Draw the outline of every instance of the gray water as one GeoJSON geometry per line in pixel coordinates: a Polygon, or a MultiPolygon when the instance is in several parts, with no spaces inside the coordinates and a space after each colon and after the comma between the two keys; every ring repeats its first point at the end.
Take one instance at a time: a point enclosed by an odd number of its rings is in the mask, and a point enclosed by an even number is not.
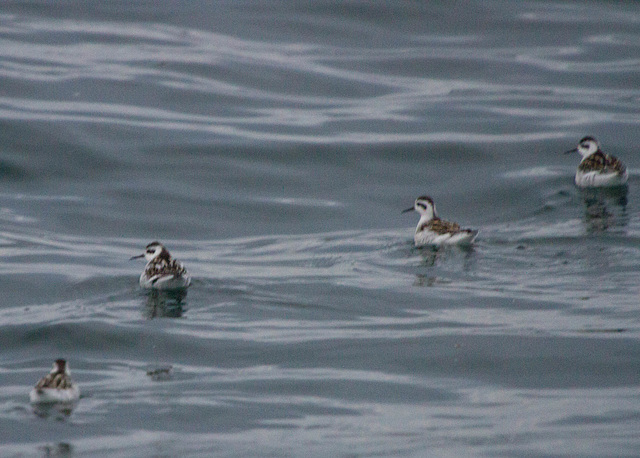
{"type": "Polygon", "coordinates": [[[0,451],[1,456],[581,456],[637,456],[640,452],[640,179],[640,4],[636,2],[378,1],[36,1],[5,0],[0,7],[0,451]],[[622,158],[631,170],[628,189],[584,193],[572,184],[579,157],[562,155],[586,134],[598,137],[605,151],[622,158]],[[431,194],[442,217],[481,231],[473,249],[416,249],[412,240],[417,214],[400,214],[418,195],[431,194]],[[137,284],[144,263],[128,260],[158,239],[190,270],[194,281],[186,296],[145,294],[137,284]],[[27,393],[57,357],[66,357],[83,396],[72,410],[33,411],[27,393]]]}

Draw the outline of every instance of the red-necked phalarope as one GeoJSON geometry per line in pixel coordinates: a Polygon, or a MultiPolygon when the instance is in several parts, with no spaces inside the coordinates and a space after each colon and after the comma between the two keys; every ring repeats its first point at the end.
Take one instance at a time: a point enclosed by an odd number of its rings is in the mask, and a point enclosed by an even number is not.
{"type": "Polygon", "coordinates": [[[188,272],[180,262],[172,258],[169,252],[161,243],[154,241],[146,246],[145,252],[129,259],[135,259],[143,257],[148,261],[139,281],[141,286],[148,289],[171,290],[187,288],[191,282],[191,278],[188,272]]]}
{"type": "Polygon", "coordinates": [[[71,380],[69,366],[64,359],[57,359],[54,363],[52,369],[49,374],[42,378],[30,392],[30,402],[35,403],[76,402],[80,396],[80,390],[71,380]]]}
{"type": "Polygon", "coordinates": [[[576,171],[575,180],[576,185],[580,187],[610,187],[624,185],[628,179],[628,173],[626,167],[620,160],[613,156],[606,154],[601,150],[598,142],[594,137],[586,136],[580,140],[577,147],[564,153],[566,154],[577,152],[583,157],[576,171]]]}
{"type": "Polygon", "coordinates": [[[478,234],[478,230],[465,229],[461,229],[459,224],[442,220],[437,215],[435,205],[431,197],[425,196],[420,196],[415,201],[414,206],[403,211],[403,213],[414,210],[418,212],[421,216],[415,232],[414,239],[416,246],[429,245],[438,245],[471,244],[478,234]]]}

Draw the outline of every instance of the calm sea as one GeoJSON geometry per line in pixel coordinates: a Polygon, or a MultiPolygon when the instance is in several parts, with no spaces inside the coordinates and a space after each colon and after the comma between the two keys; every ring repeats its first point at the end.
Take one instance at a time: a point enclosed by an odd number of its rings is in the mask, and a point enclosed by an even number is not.
{"type": "Polygon", "coordinates": [[[3,0],[0,13],[0,455],[5,456],[512,456],[638,456],[640,447],[640,3],[596,1],[250,1],[159,0],[153,1],[3,0]],[[610,192],[583,192],[572,184],[579,155],[563,155],[585,135],[597,136],[604,150],[623,159],[630,169],[629,188],[610,192]],[[415,249],[412,240],[418,215],[400,213],[424,193],[434,198],[441,217],[481,230],[473,249],[415,249]],[[194,281],[186,296],[144,294],[137,284],[144,262],[128,260],[158,239],[190,270],[194,281]],[[28,403],[29,390],[59,356],[66,358],[83,395],[74,409],[34,410],[28,403]]]}

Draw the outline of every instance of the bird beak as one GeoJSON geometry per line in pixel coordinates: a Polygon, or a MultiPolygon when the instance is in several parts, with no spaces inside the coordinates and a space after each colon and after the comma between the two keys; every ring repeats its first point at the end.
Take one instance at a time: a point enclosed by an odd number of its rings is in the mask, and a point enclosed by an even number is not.
{"type": "Polygon", "coordinates": [[[129,260],[135,260],[133,259],[141,258],[145,256],[144,253],[136,256],[131,257],[129,260]]]}
{"type": "Polygon", "coordinates": [[[564,152],[564,154],[569,154],[578,152],[578,150],[579,149],[575,148],[564,152]]]}
{"type": "Polygon", "coordinates": [[[414,207],[410,207],[410,208],[404,210],[400,213],[405,213],[407,212],[414,211],[414,207]]]}

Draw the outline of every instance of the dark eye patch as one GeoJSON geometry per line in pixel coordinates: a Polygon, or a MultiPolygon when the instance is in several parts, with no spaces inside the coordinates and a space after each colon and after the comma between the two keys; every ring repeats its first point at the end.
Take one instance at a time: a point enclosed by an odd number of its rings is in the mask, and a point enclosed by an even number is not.
{"type": "Polygon", "coordinates": [[[417,203],[416,205],[421,208],[426,210],[426,205],[425,205],[421,203],[417,203]]]}

